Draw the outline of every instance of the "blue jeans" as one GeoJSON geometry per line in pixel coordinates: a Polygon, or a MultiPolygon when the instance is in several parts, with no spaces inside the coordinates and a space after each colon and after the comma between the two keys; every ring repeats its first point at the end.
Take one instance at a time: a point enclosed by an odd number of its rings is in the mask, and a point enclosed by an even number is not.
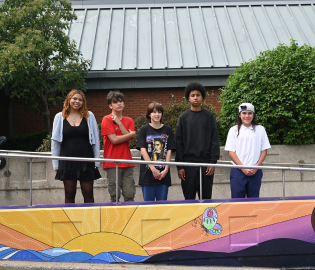
{"type": "Polygon", "coordinates": [[[259,197],[259,193],[261,185],[262,177],[263,175],[262,170],[257,170],[257,172],[252,176],[246,176],[241,170],[237,168],[233,168],[230,173],[230,177],[231,197],[234,198],[246,198],[246,194],[248,199],[249,198],[259,197]]]}
{"type": "Polygon", "coordinates": [[[144,201],[152,201],[167,200],[168,190],[169,186],[161,184],[157,184],[159,185],[142,185],[142,189],[144,201]]]}

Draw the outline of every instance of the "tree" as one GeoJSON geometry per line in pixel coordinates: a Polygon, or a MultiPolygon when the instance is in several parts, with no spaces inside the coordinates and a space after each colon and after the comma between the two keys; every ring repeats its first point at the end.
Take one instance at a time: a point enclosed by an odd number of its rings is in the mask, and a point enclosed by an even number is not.
{"type": "Polygon", "coordinates": [[[229,128],[235,124],[235,119],[238,112],[238,106],[243,102],[251,102],[255,107],[259,123],[265,127],[269,138],[272,144],[305,144],[314,143],[315,125],[315,93],[314,89],[315,77],[315,48],[308,45],[299,46],[294,40],[291,40],[291,45],[287,45],[281,44],[274,49],[261,52],[259,56],[255,59],[244,63],[231,75],[222,91],[220,98],[222,104],[221,125],[226,137],[229,128]]]}
{"type": "Polygon", "coordinates": [[[36,113],[41,113],[44,119],[46,134],[50,134],[51,130],[49,116],[49,106],[56,106],[58,102],[61,102],[66,94],[70,89],[77,88],[84,91],[86,87],[85,79],[89,65],[89,61],[83,59],[81,54],[76,48],[75,42],[70,40],[65,33],[69,27],[71,21],[75,20],[77,16],[72,13],[71,4],[68,0],[6,0],[0,7],[0,89],[6,86],[11,90],[11,98],[23,104],[32,111],[36,113]]]}

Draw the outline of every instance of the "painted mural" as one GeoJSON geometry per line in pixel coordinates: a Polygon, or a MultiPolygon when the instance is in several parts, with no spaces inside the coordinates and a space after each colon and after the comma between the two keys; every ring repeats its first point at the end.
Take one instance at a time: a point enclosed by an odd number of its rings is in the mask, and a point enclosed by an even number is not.
{"type": "Polygon", "coordinates": [[[315,264],[315,236],[312,224],[312,212],[315,205],[315,200],[292,200],[290,201],[264,201],[242,202],[208,203],[189,203],[146,205],[133,205],[77,207],[6,209],[0,209],[0,260],[7,260],[68,262],[117,263],[144,263],[190,265],[258,266],[265,267],[310,266],[315,264]]]}

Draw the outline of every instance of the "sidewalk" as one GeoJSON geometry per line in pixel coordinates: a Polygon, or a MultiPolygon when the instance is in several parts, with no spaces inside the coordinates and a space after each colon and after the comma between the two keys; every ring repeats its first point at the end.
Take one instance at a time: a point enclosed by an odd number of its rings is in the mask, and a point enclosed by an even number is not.
{"type": "MultiPolygon", "coordinates": [[[[215,266],[211,267],[201,266],[179,266],[175,265],[171,266],[163,265],[136,264],[105,264],[83,263],[68,263],[46,262],[41,262],[1,261],[0,259],[0,270],[50,270],[190,270],[194,269],[201,270],[253,270],[257,269],[262,270],[284,270],[284,268],[263,268],[241,267],[221,267],[215,266]]],[[[305,269],[312,269],[310,268],[302,268],[305,269]]]]}

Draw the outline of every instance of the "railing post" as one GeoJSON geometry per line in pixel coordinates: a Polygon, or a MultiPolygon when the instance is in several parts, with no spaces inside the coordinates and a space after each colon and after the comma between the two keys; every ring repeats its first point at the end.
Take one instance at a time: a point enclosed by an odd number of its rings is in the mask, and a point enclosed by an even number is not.
{"type": "Polygon", "coordinates": [[[32,157],[30,160],[30,207],[32,207],[32,157]]]}
{"type": "Polygon", "coordinates": [[[285,170],[282,170],[282,174],[283,188],[283,199],[285,200],[286,199],[285,196],[285,170]]]}
{"type": "Polygon", "coordinates": [[[202,168],[200,165],[200,199],[199,197],[201,203],[202,201],[202,168]]]}
{"type": "Polygon", "coordinates": [[[6,168],[7,168],[5,172],[4,173],[5,178],[6,177],[10,177],[11,173],[9,170],[9,158],[6,158],[6,168]]]}
{"type": "MultiPolygon", "coordinates": [[[[301,182],[302,180],[303,182],[303,176],[304,176],[302,171],[300,171],[301,182]]],[[[301,163],[301,164],[305,163],[304,160],[301,160],[297,163],[301,163]]],[[[301,168],[303,168],[303,165],[298,166],[301,168]]]]}
{"type": "Polygon", "coordinates": [[[118,194],[119,190],[118,181],[118,164],[116,161],[116,206],[118,203],[118,194]]]}

